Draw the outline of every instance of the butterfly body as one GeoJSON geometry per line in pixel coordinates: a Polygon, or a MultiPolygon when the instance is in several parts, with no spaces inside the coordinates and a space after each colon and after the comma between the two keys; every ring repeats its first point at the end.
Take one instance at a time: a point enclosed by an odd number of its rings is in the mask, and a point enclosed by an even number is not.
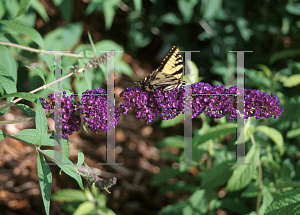
{"type": "Polygon", "coordinates": [[[172,46],[169,52],[165,57],[158,68],[139,82],[134,82],[144,90],[152,91],[158,88],[162,87],[164,91],[171,90],[176,88],[180,88],[184,82],[183,83],[182,77],[183,79],[183,59],[179,49],[177,46],[172,46]]]}

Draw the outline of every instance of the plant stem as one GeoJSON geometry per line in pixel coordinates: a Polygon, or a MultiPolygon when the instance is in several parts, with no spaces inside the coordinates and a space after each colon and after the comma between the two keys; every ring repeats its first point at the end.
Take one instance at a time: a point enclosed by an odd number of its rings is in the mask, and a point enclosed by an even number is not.
{"type": "MultiPolygon", "coordinates": [[[[41,54],[46,54],[53,55],[57,52],[53,51],[47,51],[28,47],[13,43],[8,42],[0,41],[0,44],[6,46],[14,47],[25,50],[32,52],[38,53],[41,54]]],[[[89,58],[93,59],[96,57],[89,57],[79,54],[73,54],[62,52],[61,51],[61,55],[64,56],[79,58],[89,58]]]]}
{"type": "Polygon", "coordinates": [[[33,121],[35,117],[30,117],[26,118],[22,118],[13,120],[1,121],[0,120],[0,124],[1,126],[10,124],[14,124],[24,122],[33,121]]]}

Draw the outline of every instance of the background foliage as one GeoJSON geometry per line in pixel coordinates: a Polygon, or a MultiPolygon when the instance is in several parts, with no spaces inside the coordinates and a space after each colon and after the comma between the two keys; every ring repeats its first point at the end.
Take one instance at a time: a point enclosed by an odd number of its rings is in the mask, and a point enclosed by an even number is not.
{"type": "MultiPolygon", "coordinates": [[[[183,162],[183,117],[179,116],[173,120],[165,121],[157,120],[149,126],[133,117],[134,113],[121,119],[119,128],[126,137],[115,142],[124,148],[129,147],[132,141],[137,149],[144,143],[155,145],[160,151],[158,159],[148,157],[141,148],[139,152],[151,165],[159,167],[160,173],[133,163],[143,160],[125,153],[117,155],[117,162],[122,162],[127,169],[132,169],[144,173],[138,185],[138,196],[134,191],[134,177],[125,174],[126,170],[108,169],[116,174],[121,174],[119,187],[110,189],[112,193],[107,195],[107,202],[110,209],[106,208],[106,199],[104,195],[94,190],[77,193],[78,199],[70,199],[71,193],[77,191],[62,191],[54,195],[53,200],[65,201],[70,200],[71,204],[62,206],[65,212],[79,214],[86,210],[100,210],[105,214],[220,214],[300,214],[299,188],[300,184],[300,150],[299,146],[300,126],[299,94],[300,90],[299,62],[300,8],[299,1],[266,0],[262,1],[216,0],[188,0],[168,1],[150,0],[144,1],[94,0],[86,2],[65,0],[49,2],[33,0],[29,1],[3,0],[0,4],[1,31],[0,40],[38,49],[49,50],[69,50],[73,53],[92,56],[95,50],[110,50],[125,51],[117,54],[115,62],[116,82],[116,93],[129,86],[126,83],[141,79],[159,64],[159,62],[171,45],[176,45],[182,50],[201,50],[192,55],[193,69],[195,73],[194,82],[198,81],[229,86],[235,85],[236,57],[230,50],[252,50],[254,53],[245,53],[245,89],[255,89],[276,95],[281,101],[285,113],[277,119],[264,120],[252,118],[246,121],[245,134],[246,162],[254,163],[254,166],[228,166],[235,158],[235,122],[229,122],[224,118],[218,120],[202,115],[193,121],[193,162],[202,163],[202,166],[188,166],[172,167],[172,162],[183,162]],[[89,31],[95,44],[91,43],[88,37],[89,31]],[[130,190],[124,181],[133,185],[130,190]],[[146,129],[150,130],[150,134],[144,135],[146,129]]],[[[13,47],[0,46],[1,95],[17,92],[27,92],[54,80],[53,73],[54,58],[50,55],[40,54],[13,47]],[[9,82],[3,81],[5,76],[10,76],[9,82]]],[[[104,66],[72,79],[63,80],[63,89],[69,92],[81,93],[88,89],[105,87],[106,70],[104,66]]],[[[68,67],[77,64],[82,68],[88,59],[62,57],[63,75],[69,74],[68,67]]],[[[2,209],[18,214],[18,210],[3,201],[2,209]]],[[[38,157],[39,175],[45,160],[40,153],[38,157]]],[[[36,94],[40,97],[46,96],[53,91],[49,88],[36,94]]],[[[40,140],[33,144],[42,145],[46,137],[39,136],[40,140]]],[[[35,121],[39,126],[46,119],[42,116],[35,121]]],[[[38,134],[45,134],[44,127],[37,127],[38,134]]],[[[5,159],[1,164],[1,169],[9,168],[5,159]]],[[[40,117],[41,111],[37,102],[36,114],[40,117]]],[[[87,135],[82,132],[80,137],[88,141],[87,135]]],[[[46,212],[50,208],[48,199],[45,204],[46,212]]],[[[61,188],[79,188],[75,184],[61,188]]],[[[31,207],[30,212],[39,213],[38,209],[31,207]]],[[[69,158],[76,163],[76,154],[69,158]]],[[[116,106],[122,101],[116,96],[116,106]]],[[[11,191],[9,187],[3,186],[3,190],[11,191]]],[[[44,173],[49,175],[48,169],[44,169],[44,173]]],[[[81,180],[74,176],[81,186],[81,180]]],[[[34,103],[34,98],[27,98],[34,103]]],[[[59,170],[52,168],[53,173],[59,170]]],[[[6,138],[0,142],[5,144],[6,138]]]]}

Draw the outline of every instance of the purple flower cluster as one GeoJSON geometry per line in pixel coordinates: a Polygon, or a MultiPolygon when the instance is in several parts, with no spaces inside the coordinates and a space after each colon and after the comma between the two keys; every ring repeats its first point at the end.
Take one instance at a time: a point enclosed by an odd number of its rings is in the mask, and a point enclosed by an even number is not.
{"type": "Polygon", "coordinates": [[[191,117],[193,118],[197,117],[206,110],[206,114],[215,118],[221,118],[227,114],[229,114],[228,118],[229,120],[233,119],[237,117],[236,108],[236,97],[231,95],[236,93],[236,88],[237,87],[233,86],[228,89],[224,86],[216,85],[213,87],[206,83],[197,82],[191,85],[192,91],[192,102],[191,100],[192,106],[191,117]]]}
{"type": "MultiPolygon", "coordinates": [[[[61,100],[61,116],[54,115],[55,130],[58,131],[59,129],[62,131],[61,136],[65,139],[75,131],[77,132],[80,128],[81,123],[81,119],[80,114],[85,114],[83,121],[87,123],[88,127],[93,131],[99,130],[106,131],[112,128],[117,125],[119,119],[120,113],[118,109],[114,107],[113,101],[109,99],[109,101],[107,104],[107,99],[106,91],[98,88],[99,89],[88,90],[84,92],[81,101],[77,103],[71,102],[76,95],[72,95],[68,97],[66,96],[64,91],[61,100]],[[114,121],[109,114],[107,117],[107,107],[114,110],[114,121]],[[107,125],[107,118],[110,123],[107,125]]],[[[55,107],[55,95],[53,94],[48,95],[50,100],[49,102],[42,98],[41,101],[43,108],[49,112],[54,109],[54,114],[57,111],[53,108],[55,107]]]]}
{"type": "Polygon", "coordinates": [[[75,131],[77,132],[80,129],[81,121],[80,115],[75,115],[77,114],[75,113],[80,111],[80,106],[79,108],[80,103],[73,103],[72,101],[75,96],[73,94],[69,97],[65,96],[66,92],[64,91],[61,98],[61,116],[55,114],[57,113],[55,109],[54,108],[55,106],[55,95],[53,94],[48,95],[50,102],[46,101],[45,98],[42,98],[41,101],[43,108],[50,112],[50,110],[54,109],[54,116],[55,128],[56,131],[60,130],[63,133],[59,134],[65,139],[75,131]],[[59,123],[60,121],[61,119],[61,123],[59,123]]]}
{"type": "MultiPolygon", "coordinates": [[[[122,113],[126,115],[129,109],[135,108],[137,118],[141,118],[146,121],[147,124],[153,121],[160,114],[160,119],[167,120],[174,118],[180,113],[184,113],[185,93],[183,88],[163,92],[162,89],[157,89],[153,91],[147,91],[137,87],[133,88],[128,88],[120,93],[120,97],[125,97],[124,102],[119,106],[125,111],[122,113]]],[[[221,118],[227,114],[229,120],[235,119],[237,116],[237,96],[236,98],[237,87],[233,86],[228,89],[224,86],[217,85],[213,87],[206,83],[197,82],[191,85],[191,117],[193,118],[197,117],[206,110],[206,114],[215,118],[221,118]]],[[[244,120],[255,115],[256,119],[263,118],[269,118],[274,116],[275,120],[283,112],[283,108],[280,108],[280,100],[275,95],[271,94],[271,96],[256,90],[244,90],[245,96],[245,107],[244,120]]]]}
{"type": "Polygon", "coordinates": [[[120,93],[120,97],[125,97],[125,101],[119,106],[125,110],[122,114],[127,115],[128,109],[135,108],[137,118],[141,118],[146,121],[147,124],[151,122],[158,117],[159,114],[161,114],[159,118],[166,120],[171,119],[178,115],[184,108],[184,90],[181,88],[163,92],[162,89],[155,89],[153,92],[140,89],[141,88],[135,87],[137,88],[128,88],[120,93]]]}
{"type": "MultiPolygon", "coordinates": [[[[101,130],[105,132],[117,125],[120,114],[119,109],[114,107],[113,99],[107,98],[106,90],[98,88],[84,92],[81,101],[77,103],[72,102],[74,95],[66,98],[64,91],[61,101],[61,107],[62,121],[59,128],[62,132],[62,136],[66,139],[72,133],[79,130],[81,122],[80,114],[85,114],[84,121],[92,131],[101,130]],[[107,114],[107,108],[112,111],[114,115],[107,114]]],[[[123,114],[127,115],[128,110],[134,108],[136,113],[136,117],[145,120],[147,124],[151,122],[159,116],[160,119],[167,120],[175,118],[179,114],[185,112],[184,106],[185,104],[185,89],[182,88],[165,91],[160,88],[150,91],[143,90],[138,87],[133,88],[128,88],[120,93],[120,97],[126,97],[120,107],[124,110],[123,114]]],[[[228,89],[224,86],[217,85],[213,87],[206,83],[199,82],[191,85],[191,117],[195,118],[205,111],[210,116],[217,118],[221,118],[227,114],[229,120],[237,118],[237,87],[233,86],[228,89]]],[[[275,119],[282,114],[284,108],[280,108],[280,100],[273,94],[269,95],[257,90],[244,90],[244,102],[245,106],[244,111],[244,119],[254,116],[258,119],[274,117],[275,119]]],[[[46,102],[44,98],[41,101],[44,108],[49,112],[55,107],[55,99],[54,94],[49,95],[50,102],[46,102]]],[[[60,119],[59,117],[54,119],[57,125],[60,119]]]]}
{"type": "Polygon", "coordinates": [[[267,119],[273,116],[274,116],[274,119],[278,118],[282,113],[283,112],[283,108],[279,108],[280,104],[280,100],[273,94],[269,95],[267,93],[258,91],[259,90],[247,90],[247,92],[245,96],[245,116],[246,120],[249,117],[255,116],[257,118],[255,119],[265,118],[267,119]]]}
{"type": "Polygon", "coordinates": [[[111,129],[112,127],[117,125],[119,119],[120,113],[118,109],[114,107],[113,101],[109,98],[107,103],[107,97],[106,92],[104,89],[96,88],[98,89],[88,90],[84,92],[81,100],[82,104],[82,113],[86,114],[85,118],[84,116],[84,121],[87,123],[89,128],[93,131],[95,131],[101,129],[102,131],[106,131],[111,129]],[[107,107],[114,110],[114,117],[111,116],[107,114],[107,107]],[[107,124],[107,119],[110,123],[111,124],[107,124]],[[114,120],[111,119],[114,118],[114,120]]]}

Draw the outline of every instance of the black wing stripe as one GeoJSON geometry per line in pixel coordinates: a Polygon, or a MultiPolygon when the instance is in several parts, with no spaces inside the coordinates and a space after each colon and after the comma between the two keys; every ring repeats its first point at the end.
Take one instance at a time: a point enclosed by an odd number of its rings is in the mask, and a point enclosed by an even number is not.
{"type": "Polygon", "coordinates": [[[171,48],[169,52],[162,61],[159,67],[149,75],[145,77],[143,81],[137,83],[143,88],[141,89],[150,89],[152,90],[157,88],[162,87],[164,91],[173,89],[181,87],[183,82],[182,80],[183,74],[183,58],[178,47],[175,46],[171,47],[171,48]]]}

